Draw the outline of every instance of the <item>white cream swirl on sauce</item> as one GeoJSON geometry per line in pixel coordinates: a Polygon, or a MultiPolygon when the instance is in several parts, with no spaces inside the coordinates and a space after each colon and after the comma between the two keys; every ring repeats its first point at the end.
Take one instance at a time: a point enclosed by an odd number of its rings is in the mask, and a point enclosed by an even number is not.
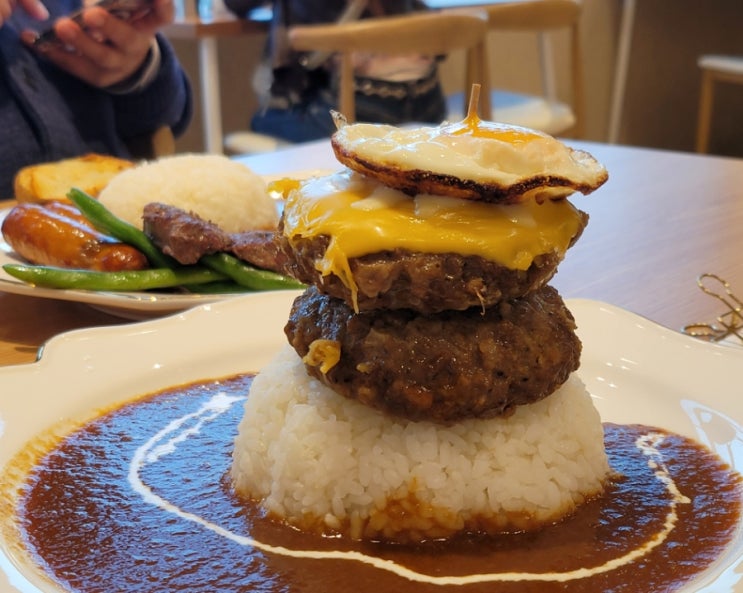
{"type": "Polygon", "coordinates": [[[678,488],[670,474],[659,448],[664,438],[663,433],[649,432],[636,439],[635,446],[646,457],[648,467],[670,495],[667,512],[661,529],[640,546],[600,565],[562,572],[535,573],[525,572],[511,572],[489,573],[454,576],[435,576],[421,573],[391,561],[353,551],[294,550],[281,546],[275,546],[235,533],[180,508],[158,495],[140,477],[141,470],[147,465],[157,464],[162,458],[174,452],[180,443],[197,434],[210,422],[229,410],[236,403],[244,401],[245,397],[235,397],[220,393],[211,397],[196,412],[185,415],[170,422],[137,449],[129,465],[128,482],[146,503],[154,505],[166,512],[203,527],[242,546],[255,548],[265,552],[289,557],[309,559],[330,559],[355,561],[388,571],[413,581],[437,585],[462,585],[491,582],[541,581],[563,582],[585,578],[608,572],[629,564],[646,555],[662,544],[673,530],[678,520],[677,506],[692,502],[678,488]]]}

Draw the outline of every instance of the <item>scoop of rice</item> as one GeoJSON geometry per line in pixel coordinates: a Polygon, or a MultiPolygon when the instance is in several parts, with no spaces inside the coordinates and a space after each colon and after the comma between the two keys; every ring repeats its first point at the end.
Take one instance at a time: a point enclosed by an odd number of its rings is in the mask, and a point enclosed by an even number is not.
{"type": "Polygon", "coordinates": [[[181,154],[143,163],[114,177],[99,195],[99,200],[118,217],[142,229],[142,215],[145,204],[152,202],[160,202],[182,208],[216,224],[229,233],[253,229],[273,229],[279,220],[276,205],[269,195],[266,184],[261,177],[247,167],[222,155],[196,154],[181,154]]]}
{"type": "Polygon", "coordinates": [[[407,542],[446,537],[465,531],[499,532],[534,528],[566,516],[588,498],[601,493],[610,471],[604,447],[602,422],[588,392],[575,374],[551,396],[533,404],[518,407],[509,418],[467,420],[450,426],[394,418],[339,395],[308,375],[294,350],[287,346],[254,380],[236,438],[233,455],[232,480],[238,495],[258,501],[268,513],[302,529],[328,534],[341,533],[355,538],[407,542]]]}

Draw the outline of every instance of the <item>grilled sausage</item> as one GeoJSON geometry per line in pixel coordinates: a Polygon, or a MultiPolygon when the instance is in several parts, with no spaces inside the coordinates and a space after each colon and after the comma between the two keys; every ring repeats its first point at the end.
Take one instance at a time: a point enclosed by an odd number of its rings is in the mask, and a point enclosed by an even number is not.
{"type": "Polygon", "coordinates": [[[91,223],[87,219],[74,204],[67,202],[52,200],[42,204],[46,210],[81,223],[85,228],[93,228],[91,223]]]}
{"type": "Polygon", "coordinates": [[[22,203],[13,207],[4,220],[1,228],[3,237],[18,255],[34,264],[107,271],[139,270],[149,268],[147,258],[134,247],[125,244],[94,229],[80,214],[75,212],[74,206],[57,203],[46,205],[31,203],[22,203]]]}

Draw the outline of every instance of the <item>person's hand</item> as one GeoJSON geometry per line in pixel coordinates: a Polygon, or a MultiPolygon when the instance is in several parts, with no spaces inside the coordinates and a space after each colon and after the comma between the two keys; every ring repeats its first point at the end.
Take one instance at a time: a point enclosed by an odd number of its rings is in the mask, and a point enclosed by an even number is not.
{"type": "MultiPolygon", "coordinates": [[[[45,57],[62,69],[97,87],[107,87],[124,81],[136,72],[145,61],[157,30],[174,19],[175,11],[173,0],[154,0],[152,10],[146,14],[129,22],[119,19],[102,8],[94,6],[85,9],[82,14],[82,27],[70,18],[59,18],[53,26],[59,40],[60,44],[46,44],[38,48],[45,57]]],[[[23,34],[24,42],[31,45],[35,37],[32,32],[26,30],[23,34]]]]}
{"type": "Polygon", "coordinates": [[[40,0],[0,0],[0,26],[2,26],[16,8],[20,8],[37,20],[44,20],[48,18],[49,14],[46,8],[40,0]]]}

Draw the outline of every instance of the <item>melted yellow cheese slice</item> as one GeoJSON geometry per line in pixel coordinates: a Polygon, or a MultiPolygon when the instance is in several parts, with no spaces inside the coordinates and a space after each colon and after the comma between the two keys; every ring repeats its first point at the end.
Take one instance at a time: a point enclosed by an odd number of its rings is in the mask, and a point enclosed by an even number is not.
{"type": "Polygon", "coordinates": [[[348,170],[344,170],[333,175],[306,180],[288,196],[284,212],[284,234],[289,240],[327,235],[331,240],[324,256],[315,266],[323,275],[336,274],[351,290],[355,287],[348,264],[349,259],[398,248],[425,253],[455,253],[466,256],[478,256],[515,270],[526,270],[537,255],[555,252],[561,257],[582,225],[581,213],[566,200],[538,202],[532,199],[519,204],[501,205],[429,195],[408,196],[348,170]]]}

